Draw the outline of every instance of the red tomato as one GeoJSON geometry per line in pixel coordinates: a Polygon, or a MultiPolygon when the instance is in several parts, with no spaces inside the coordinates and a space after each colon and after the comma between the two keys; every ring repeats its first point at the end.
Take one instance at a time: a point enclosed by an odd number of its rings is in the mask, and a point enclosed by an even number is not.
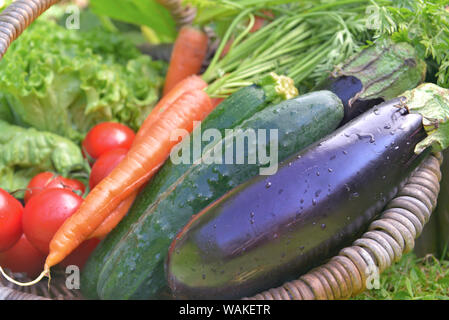
{"type": "Polygon", "coordinates": [[[45,254],[49,254],[49,244],[55,233],[68,217],[70,217],[79,207],[83,200],[82,198],[71,191],[66,189],[46,189],[39,194],[33,196],[25,206],[22,220],[23,230],[28,240],[38,249],[45,254]]]}
{"type": "Polygon", "coordinates": [[[51,180],[46,186],[47,189],[54,188],[68,189],[80,195],[84,194],[86,186],[81,182],[75,179],[71,179],[60,176],[56,178],[51,180]],[[79,194],[76,192],[79,191],[79,194]]]}
{"type": "Polygon", "coordinates": [[[41,192],[45,189],[56,188],[61,188],[69,189],[75,192],[79,191],[83,195],[85,191],[85,187],[83,183],[77,180],[73,179],[68,179],[50,172],[42,172],[33,177],[29,183],[26,190],[24,200],[26,204],[31,197],[35,196],[41,192]]]}
{"type": "Polygon", "coordinates": [[[93,238],[85,241],[67,257],[60,263],[62,266],[66,267],[70,265],[74,265],[79,267],[81,270],[87,261],[90,255],[96,247],[100,242],[100,240],[98,239],[93,238]]]}
{"type": "Polygon", "coordinates": [[[36,277],[43,269],[44,264],[45,260],[45,255],[35,248],[28,240],[23,233],[19,240],[13,247],[6,251],[0,253],[0,264],[1,266],[9,269],[13,272],[20,273],[25,273],[31,278],[36,277]]]}
{"type": "Polygon", "coordinates": [[[91,173],[89,179],[89,184],[91,190],[112,171],[125,157],[128,151],[128,149],[121,148],[117,148],[109,151],[100,156],[97,160],[92,167],[91,173]]]}
{"type": "Polygon", "coordinates": [[[22,233],[22,223],[23,207],[21,203],[6,191],[0,188],[0,251],[4,251],[9,249],[19,240],[22,233]]]}
{"type": "Polygon", "coordinates": [[[130,128],[123,124],[112,122],[103,122],[93,127],[88,133],[82,143],[84,154],[91,158],[94,161],[100,157],[104,153],[113,149],[120,148],[130,149],[136,134],[130,128]]]}
{"type": "Polygon", "coordinates": [[[44,189],[49,180],[53,179],[56,175],[50,172],[43,172],[36,175],[32,178],[28,184],[27,189],[25,193],[24,199],[25,203],[34,195],[38,193],[40,191],[44,189]]]}

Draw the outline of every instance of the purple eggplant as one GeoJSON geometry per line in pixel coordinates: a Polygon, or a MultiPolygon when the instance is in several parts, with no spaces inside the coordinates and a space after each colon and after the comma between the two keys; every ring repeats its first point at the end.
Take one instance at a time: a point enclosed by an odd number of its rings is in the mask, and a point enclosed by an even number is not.
{"type": "Polygon", "coordinates": [[[342,125],[362,114],[374,106],[381,104],[385,100],[381,97],[379,97],[365,100],[357,98],[358,94],[362,91],[363,87],[361,80],[354,76],[346,76],[342,75],[329,79],[325,86],[327,89],[335,94],[342,100],[344,108],[344,117],[340,125],[342,125]]]}
{"type": "Polygon", "coordinates": [[[415,153],[415,147],[427,137],[420,114],[410,112],[401,98],[396,98],[373,108],[281,164],[277,173],[269,177],[259,176],[234,189],[196,215],[177,236],[171,246],[166,266],[168,282],[175,298],[214,299],[233,299],[251,295],[296,278],[302,273],[318,265],[355,240],[395,194],[408,176],[429,152],[429,147],[419,154],[415,153]]]}
{"type": "Polygon", "coordinates": [[[330,90],[342,100],[344,107],[345,114],[341,123],[342,125],[360,115],[374,106],[394,98],[400,95],[406,90],[414,88],[424,81],[426,72],[426,63],[418,57],[416,50],[407,43],[394,43],[389,41],[379,43],[361,51],[345,61],[342,65],[337,66],[327,79],[317,86],[316,90],[330,90]]]}

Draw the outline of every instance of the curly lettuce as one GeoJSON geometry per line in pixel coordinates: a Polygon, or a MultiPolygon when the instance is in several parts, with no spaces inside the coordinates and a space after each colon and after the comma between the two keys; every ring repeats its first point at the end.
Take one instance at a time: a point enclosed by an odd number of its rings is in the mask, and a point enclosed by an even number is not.
{"type": "Polygon", "coordinates": [[[105,121],[115,121],[123,123],[136,130],[154,106],[158,99],[166,67],[165,62],[153,61],[139,52],[132,43],[122,36],[99,28],[84,32],[67,29],[50,20],[38,20],[23,33],[12,45],[0,63],[0,119],[25,127],[33,127],[41,131],[51,132],[79,142],[93,125],[105,121]]]}
{"type": "Polygon", "coordinates": [[[31,178],[37,174],[44,171],[51,171],[62,175],[67,176],[75,172],[79,173],[88,171],[86,161],[83,157],[80,149],[78,145],[68,139],[64,138],[52,133],[39,131],[33,128],[25,128],[18,126],[12,125],[4,121],[0,120],[0,188],[12,192],[25,189],[31,178]]]}

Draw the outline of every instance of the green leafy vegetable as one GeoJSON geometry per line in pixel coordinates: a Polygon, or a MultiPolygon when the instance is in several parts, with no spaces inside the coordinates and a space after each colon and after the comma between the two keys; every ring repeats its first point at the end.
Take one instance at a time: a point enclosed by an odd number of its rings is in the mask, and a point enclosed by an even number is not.
{"type": "Polygon", "coordinates": [[[212,25],[217,35],[222,41],[214,58],[205,74],[205,79],[211,83],[207,91],[212,95],[225,96],[239,87],[253,82],[262,75],[268,72],[274,72],[292,77],[301,91],[307,91],[326,76],[334,66],[367,45],[393,39],[396,43],[405,42],[412,45],[418,53],[419,59],[426,59],[428,66],[428,78],[443,87],[449,87],[449,1],[445,0],[307,0],[300,1],[286,0],[243,0],[239,1],[225,0],[184,0],[184,4],[195,5],[198,10],[196,22],[202,25],[212,25]],[[263,9],[272,10],[276,18],[256,33],[249,33],[255,15],[260,15],[263,9]],[[233,40],[231,48],[224,58],[220,56],[228,40],[233,40]]]}
{"type": "Polygon", "coordinates": [[[95,29],[85,32],[63,28],[52,21],[38,20],[23,33],[19,39],[14,42],[0,63],[0,116],[7,121],[12,121],[3,116],[12,113],[13,123],[26,127],[33,127],[39,130],[52,132],[79,142],[84,135],[94,124],[104,121],[118,121],[124,123],[137,130],[158,99],[165,69],[165,63],[151,61],[150,57],[141,55],[133,44],[120,35],[100,29],[95,29]]]}
{"type": "Polygon", "coordinates": [[[94,12],[100,15],[104,15],[122,21],[135,24],[148,26],[154,30],[156,34],[160,37],[160,41],[165,42],[170,42],[174,40],[177,33],[176,24],[169,11],[155,0],[113,0],[90,0],[90,6],[94,12]]]}
{"type": "Polygon", "coordinates": [[[239,88],[255,82],[262,76],[270,72],[285,75],[292,78],[301,91],[309,90],[326,77],[336,65],[361,49],[369,38],[369,33],[366,27],[366,15],[365,11],[369,1],[339,0],[331,2],[325,1],[304,1],[287,4],[294,1],[261,1],[246,0],[242,1],[219,1],[218,7],[210,8],[205,4],[205,11],[200,11],[198,20],[205,22],[216,16],[214,10],[218,10],[225,16],[237,14],[222,37],[216,53],[203,77],[210,85],[207,90],[211,96],[227,96],[239,88]],[[251,33],[255,15],[259,15],[264,8],[271,9],[276,17],[257,32],[251,33]],[[229,40],[233,42],[227,54],[223,58],[222,53],[229,40]]]}
{"type": "Polygon", "coordinates": [[[449,146],[449,90],[440,87],[431,83],[425,83],[412,90],[406,92],[402,95],[407,99],[404,102],[408,110],[412,113],[416,113],[421,115],[423,119],[423,126],[428,136],[416,146],[415,151],[418,154],[427,148],[432,146],[432,151],[437,152],[444,150],[449,146]]]}
{"type": "Polygon", "coordinates": [[[367,10],[369,13],[370,28],[375,32],[374,39],[392,38],[396,42],[406,42],[411,44],[420,54],[420,58],[427,59],[429,63],[436,62],[437,66],[437,70],[431,76],[435,77],[438,85],[448,89],[449,85],[449,1],[445,0],[398,0],[392,1],[387,5],[381,6],[378,1],[373,0],[371,5],[367,10]]]}
{"type": "Polygon", "coordinates": [[[26,129],[18,126],[12,125],[0,120],[0,188],[4,189],[10,192],[26,188],[29,181],[36,174],[43,171],[52,171],[60,174],[66,176],[75,171],[88,171],[85,161],[78,146],[69,140],[52,133],[44,132],[39,131],[33,128],[26,129]]]}

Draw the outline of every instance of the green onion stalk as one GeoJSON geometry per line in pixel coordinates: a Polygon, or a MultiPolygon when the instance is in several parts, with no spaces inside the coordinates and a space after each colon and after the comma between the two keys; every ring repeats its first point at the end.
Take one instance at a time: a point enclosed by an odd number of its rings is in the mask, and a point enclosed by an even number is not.
{"type": "Polygon", "coordinates": [[[302,10],[307,10],[307,12],[320,11],[331,11],[338,10],[342,8],[346,9],[351,6],[365,7],[368,5],[387,5],[391,4],[391,0],[376,0],[375,4],[368,0],[336,0],[334,1],[312,0],[228,0],[183,0],[183,4],[194,5],[198,10],[198,14],[195,20],[196,24],[206,24],[214,21],[226,19],[230,17],[234,17],[240,12],[247,9],[252,9],[257,10],[266,9],[273,10],[277,12],[290,13],[292,8],[298,8],[302,10]]]}
{"type": "Polygon", "coordinates": [[[291,77],[298,88],[310,89],[326,77],[335,66],[362,48],[371,37],[366,27],[367,19],[367,7],[372,3],[368,0],[343,0],[331,2],[301,1],[294,4],[286,4],[293,1],[266,1],[244,0],[237,3],[219,0],[218,5],[203,15],[199,14],[198,21],[203,23],[220,15],[229,16],[238,12],[221,38],[220,43],[202,78],[210,84],[206,90],[211,97],[226,97],[240,88],[255,83],[263,76],[271,72],[291,77]],[[256,32],[251,32],[255,19],[255,14],[260,15],[260,10],[268,8],[275,14],[275,18],[265,17],[271,21],[256,32]],[[232,43],[228,52],[223,56],[223,51],[230,39],[232,43]]]}

